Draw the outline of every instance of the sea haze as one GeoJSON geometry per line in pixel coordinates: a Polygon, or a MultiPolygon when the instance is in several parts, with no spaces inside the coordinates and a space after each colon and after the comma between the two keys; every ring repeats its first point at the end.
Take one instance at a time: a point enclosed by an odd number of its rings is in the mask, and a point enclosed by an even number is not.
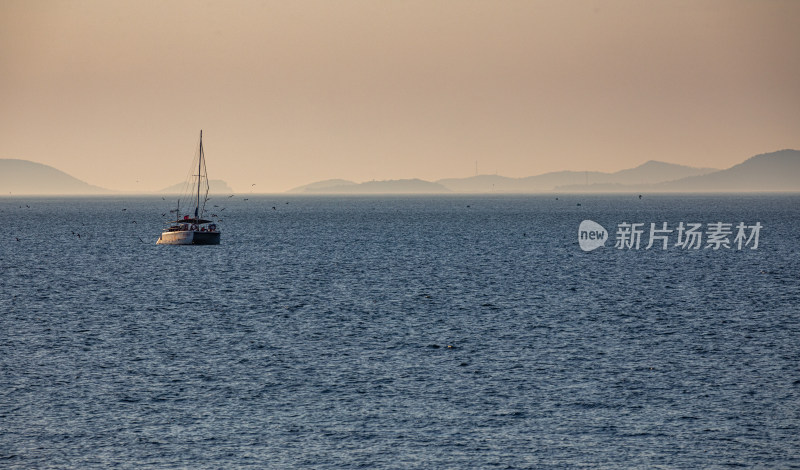
{"type": "Polygon", "coordinates": [[[503,468],[651,468],[800,467],[800,195],[644,195],[326,197],[277,196],[215,199],[223,233],[220,246],[155,246],[172,204],[158,198],[1,198],[0,217],[5,225],[0,243],[0,465],[4,468],[503,468]],[[613,248],[618,223],[683,223],[761,223],[758,249],[646,249],[647,232],[639,250],[613,248]],[[578,245],[578,225],[590,219],[606,228],[611,240],[593,252],[583,252],[578,245]]]}

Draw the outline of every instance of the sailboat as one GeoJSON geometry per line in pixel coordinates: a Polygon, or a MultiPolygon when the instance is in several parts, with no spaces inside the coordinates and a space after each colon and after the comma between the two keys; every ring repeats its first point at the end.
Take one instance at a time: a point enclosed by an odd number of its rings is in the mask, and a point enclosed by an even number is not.
{"type": "Polygon", "coordinates": [[[187,193],[185,198],[195,203],[194,216],[185,215],[181,218],[179,199],[176,212],[176,218],[157,240],[157,244],[172,245],[220,245],[220,233],[219,229],[214,221],[202,218],[208,197],[209,185],[206,170],[202,139],[202,129],[200,135],[200,141],[198,153],[197,174],[191,175],[192,189],[187,193]],[[201,200],[201,192],[203,192],[202,203],[201,200]]]}

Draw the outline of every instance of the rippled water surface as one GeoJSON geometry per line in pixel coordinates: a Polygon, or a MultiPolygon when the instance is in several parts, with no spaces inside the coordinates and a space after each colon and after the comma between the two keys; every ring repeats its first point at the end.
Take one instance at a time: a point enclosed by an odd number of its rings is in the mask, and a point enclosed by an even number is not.
{"type": "Polygon", "coordinates": [[[633,468],[800,467],[800,196],[573,196],[535,196],[305,198],[280,196],[222,198],[211,201],[223,217],[221,246],[155,246],[169,203],[159,198],[0,198],[0,424],[0,468],[633,468]],[[647,232],[639,250],[613,248],[618,223],[714,223],[762,223],[758,249],[645,250],[647,232]],[[583,219],[595,220],[611,233],[607,246],[586,253],[578,247],[577,228],[583,219]]]}

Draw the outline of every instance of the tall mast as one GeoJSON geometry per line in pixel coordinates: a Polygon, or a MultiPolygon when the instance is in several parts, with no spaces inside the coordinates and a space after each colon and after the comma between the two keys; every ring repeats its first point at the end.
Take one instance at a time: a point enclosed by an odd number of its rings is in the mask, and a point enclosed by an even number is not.
{"type": "Polygon", "coordinates": [[[198,169],[197,198],[197,202],[195,214],[195,219],[199,219],[200,213],[199,215],[199,211],[200,203],[199,205],[200,196],[201,174],[202,163],[203,157],[202,134],[202,129],[200,132],[200,143],[198,163],[198,169]]]}

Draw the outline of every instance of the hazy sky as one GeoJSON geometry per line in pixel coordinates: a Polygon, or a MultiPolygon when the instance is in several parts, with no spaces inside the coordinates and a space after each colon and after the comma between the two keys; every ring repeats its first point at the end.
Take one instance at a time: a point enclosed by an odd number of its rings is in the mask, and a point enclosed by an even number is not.
{"type": "Polygon", "coordinates": [[[120,190],[155,190],[181,181],[191,162],[199,131],[203,129],[210,177],[224,179],[237,190],[280,191],[322,179],[343,178],[359,181],[416,177],[429,180],[474,175],[477,160],[479,172],[518,177],[563,169],[613,171],[654,159],[697,166],[728,167],[756,154],[787,148],[800,149],[800,1],[621,1],[385,0],[197,1],[193,0],[79,1],[0,0],[0,158],[21,158],[52,165],[90,183],[120,190]]]}

